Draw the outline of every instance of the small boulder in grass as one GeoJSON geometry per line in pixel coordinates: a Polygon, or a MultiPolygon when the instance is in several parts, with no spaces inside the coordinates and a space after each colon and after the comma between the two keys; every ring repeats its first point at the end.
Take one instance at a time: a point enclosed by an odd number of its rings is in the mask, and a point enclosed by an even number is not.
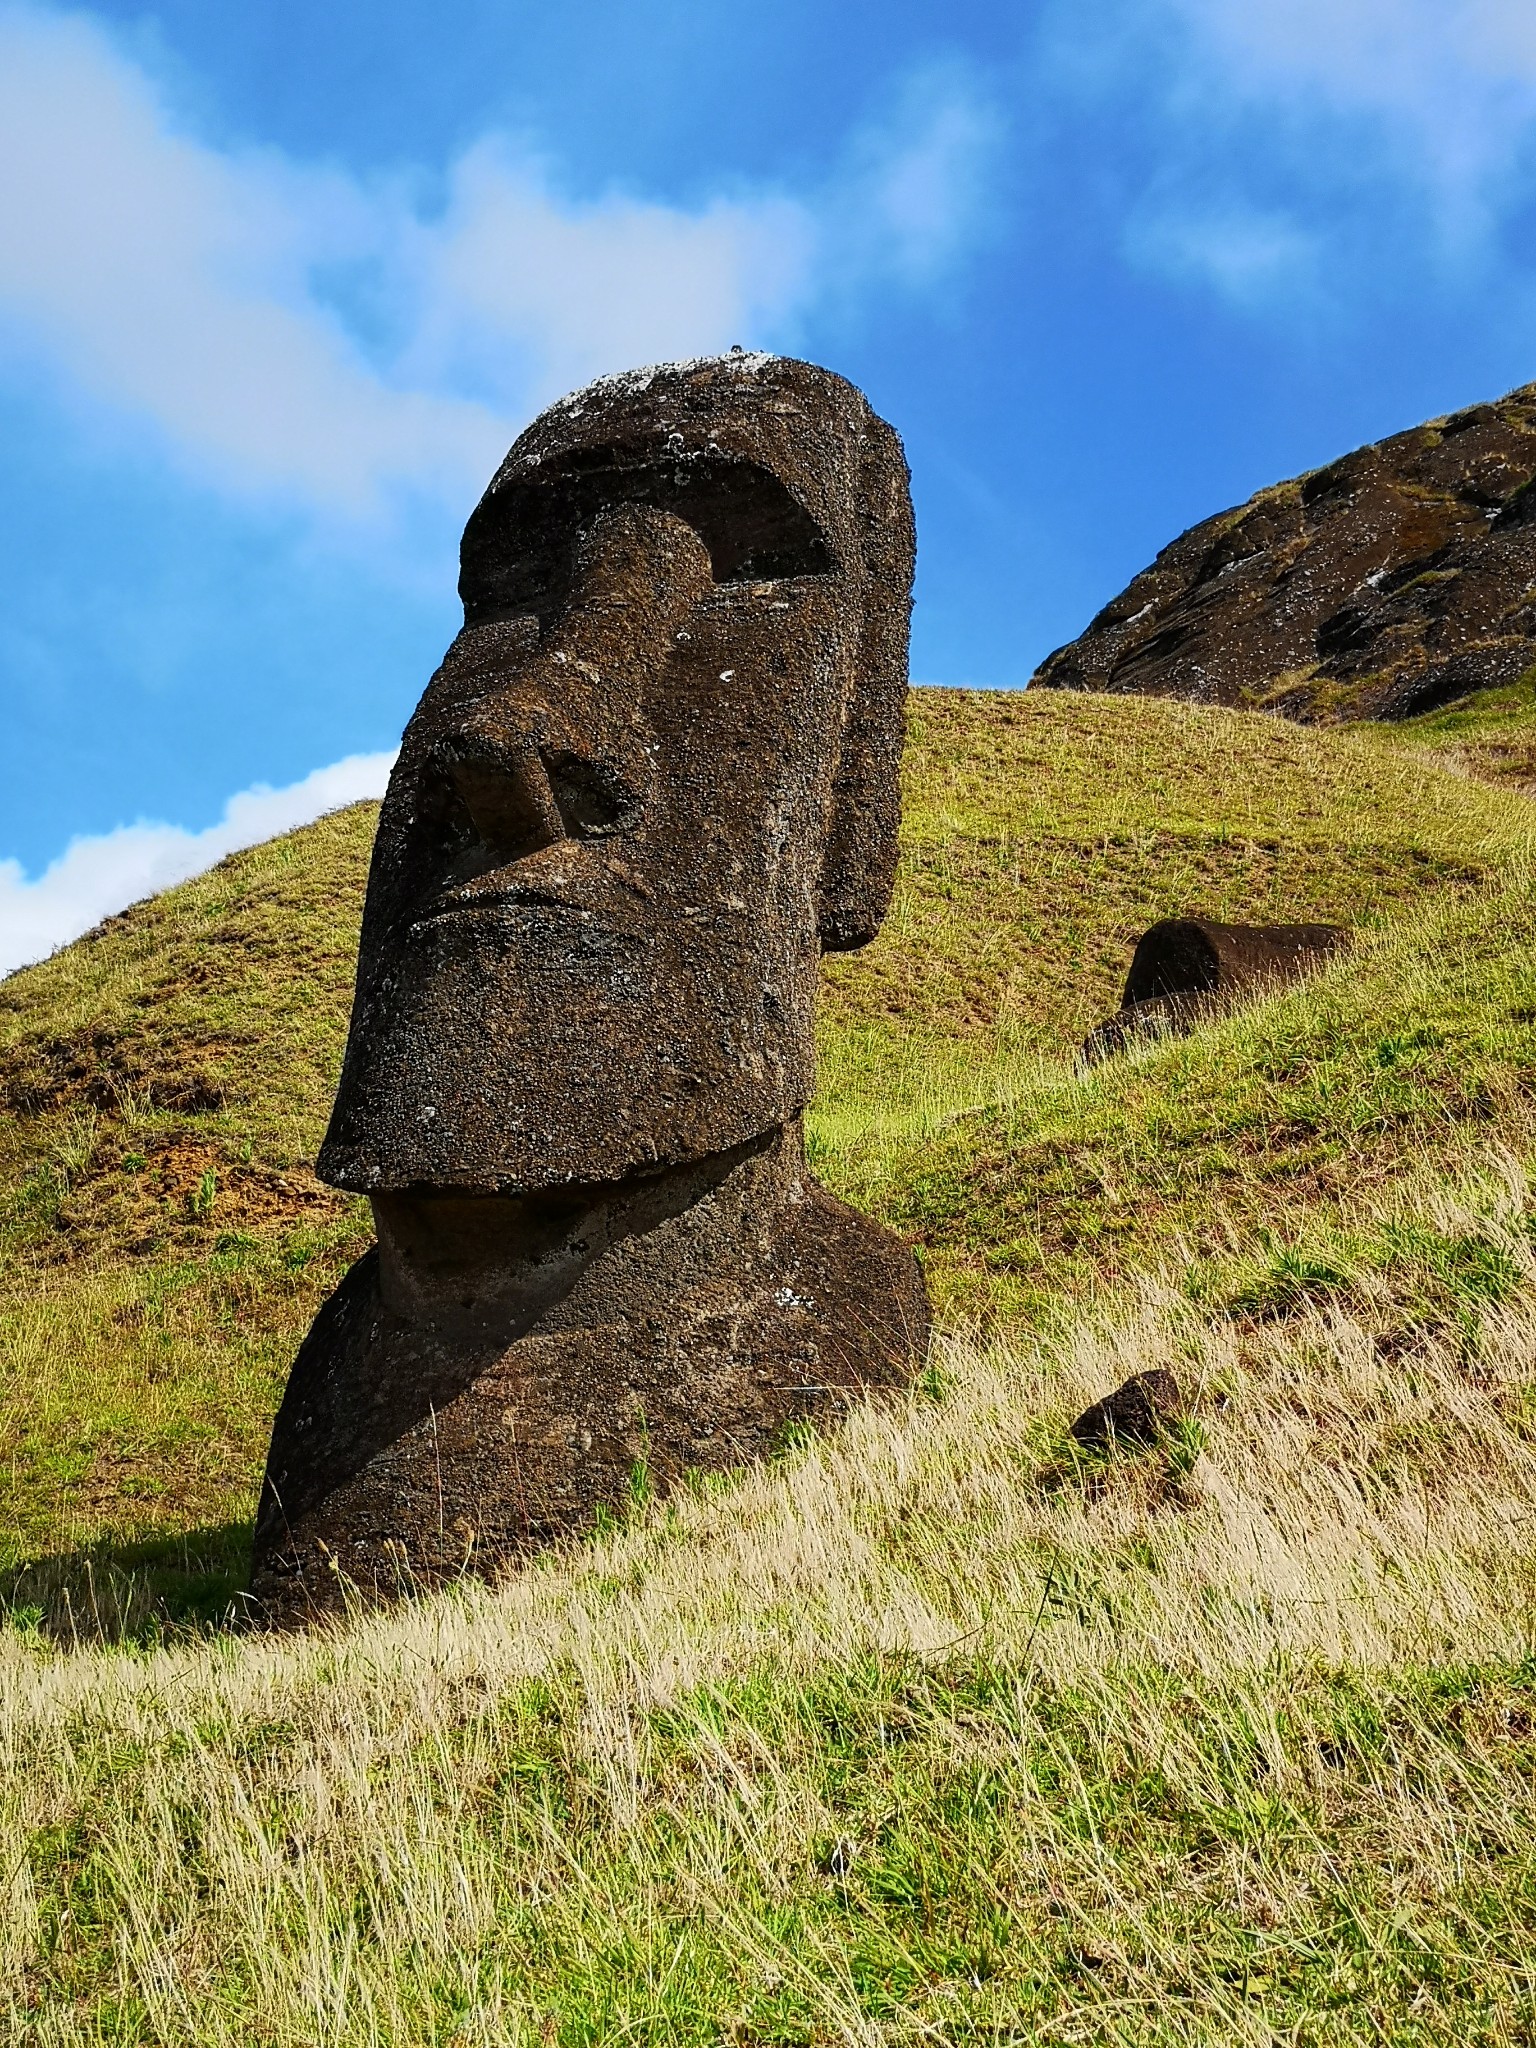
{"type": "Polygon", "coordinates": [[[1140,1448],[1150,1445],[1187,1411],[1183,1391],[1175,1375],[1167,1369],[1153,1369],[1129,1378],[1119,1388],[1085,1410],[1071,1425],[1070,1436],[1083,1448],[1097,1450],[1112,1448],[1116,1443],[1140,1448]]]}

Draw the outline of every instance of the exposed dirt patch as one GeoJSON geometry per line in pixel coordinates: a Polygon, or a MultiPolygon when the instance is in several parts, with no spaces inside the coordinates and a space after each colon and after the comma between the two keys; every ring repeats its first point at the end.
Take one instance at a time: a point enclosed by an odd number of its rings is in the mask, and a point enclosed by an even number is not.
{"type": "Polygon", "coordinates": [[[78,1168],[56,1205],[53,1230],[33,1247],[40,1264],[72,1261],[100,1247],[115,1244],[139,1258],[177,1246],[195,1253],[224,1234],[278,1235],[301,1224],[317,1225],[343,1215],[350,1199],[324,1186],[307,1166],[278,1167],[232,1155],[231,1148],[214,1140],[172,1131],[137,1138],[138,1152],[113,1136],[99,1144],[89,1162],[78,1168]]]}
{"type": "Polygon", "coordinates": [[[0,1104],[16,1115],[38,1116],[79,1105],[110,1112],[132,1105],[193,1115],[209,1114],[226,1107],[231,1091],[218,1066],[236,1050],[229,1040],[209,1041],[199,1046],[158,1044],[147,1032],[131,1036],[98,1024],[61,1037],[28,1040],[0,1050],[0,1104]]]}

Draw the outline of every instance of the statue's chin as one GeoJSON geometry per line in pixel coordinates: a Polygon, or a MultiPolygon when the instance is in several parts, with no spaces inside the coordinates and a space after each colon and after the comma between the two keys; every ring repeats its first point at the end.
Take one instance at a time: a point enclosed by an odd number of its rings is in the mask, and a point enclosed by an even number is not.
{"type": "Polygon", "coordinates": [[[425,1330],[470,1341],[513,1342],[576,1286],[586,1270],[624,1241],[650,1232],[708,1197],[734,1174],[764,1214],[780,1207],[794,1192],[798,1135],[774,1130],[705,1160],[638,1173],[618,1181],[566,1185],[536,1193],[501,1194],[478,1189],[421,1187],[371,1198],[379,1246],[379,1293],[387,1309],[425,1330]],[[764,1165],[752,1165],[765,1154],[775,1155],[764,1165]]]}

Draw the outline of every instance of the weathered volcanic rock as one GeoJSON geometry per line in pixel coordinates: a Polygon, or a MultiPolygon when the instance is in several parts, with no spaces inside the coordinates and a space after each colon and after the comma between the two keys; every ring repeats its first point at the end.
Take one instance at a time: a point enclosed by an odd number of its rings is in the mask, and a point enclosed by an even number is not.
{"type": "Polygon", "coordinates": [[[1312,923],[1258,927],[1189,918],[1164,920],[1149,928],[1137,943],[1118,1013],[1095,1029],[1084,1042],[1083,1057],[1091,1063],[1107,1058],[1138,1040],[1181,1035],[1244,999],[1299,979],[1350,941],[1345,927],[1312,923]]]}
{"type": "Polygon", "coordinates": [[[1208,1001],[1198,996],[1174,995],[1153,997],[1134,1003],[1124,1003],[1116,1013],[1094,1028],[1084,1040],[1081,1050],[1082,1059],[1091,1066],[1141,1044],[1190,1034],[1211,1013],[1208,1001]]]}
{"type": "Polygon", "coordinates": [[[1271,710],[1304,722],[1407,717],[1522,675],[1536,656],[1536,385],[1354,451],[1323,469],[1261,491],[1245,505],[1207,520],[1176,540],[1095,618],[1081,637],[1049,656],[1032,680],[1036,686],[1148,694],[1271,710]]]}
{"type": "Polygon", "coordinates": [[[253,1595],[269,1618],[291,1620],[336,1605],[348,1583],[367,1597],[505,1563],[694,1468],[719,1468],[758,1455],[788,1423],[837,1418],[861,1391],[901,1385],[926,1344],[928,1312],[918,1267],[901,1241],[819,1189],[806,1168],[799,1122],[813,1081],[812,1014],[820,953],[863,945],[882,923],[894,876],[914,535],[899,440],[849,383],[809,364],[738,353],[601,381],[550,409],[516,443],[465,530],[460,587],[466,621],[409,723],[380,816],[365,910],[351,1032],[320,1176],[371,1198],[379,1243],[324,1305],[299,1355],[275,1427],[256,1531],[253,1595]]]}
{"type": "Polygon", "coordinates": [[[1187,1412],[1186,1397],[1174,1373],[1158,1367],[1136,1375],[1079,1415],[1069,1428],[1072,1439],[1085,1449],[1100,1450],[1119,1444],[1141,1448],[1152,1444],[1187,1412]]]}

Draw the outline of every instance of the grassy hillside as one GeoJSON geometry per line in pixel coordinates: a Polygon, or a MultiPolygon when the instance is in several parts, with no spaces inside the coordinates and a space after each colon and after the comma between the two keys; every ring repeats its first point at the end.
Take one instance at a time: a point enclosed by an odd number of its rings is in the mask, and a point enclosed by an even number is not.
{"type": "Polygon", "coordinates": [[[1378,737],[1386,743],[1407,750],[1488,783],[1528,794],[1536,793],[1536,669],[1506,687],[1477,692],[1417,718],[1379,729],[1378,737]]]}
{"type": "Polygon", "coordinates": [[[15,2042],[442,2044],[982,2042],[1528,2042],[1536,1923],[1536,1670],[1529,1621],[1536,1584],[1536,1311],[1524,1184],[1509,1174],[1380,1219],[1377,1262],[1356,1255],[1333,1295],[1274,1314],[1202,1316],[1173,1290],[1146,1290],[1117,1317],[1048,1342],[941,1349],[944,1387],[727,1489],[695,1497],[489,1595],[474,1589],[316,1643],[199,1644],[131,1657],[0,1646],[0,1734],[10,1766],[0,1833],[11,1895],[0,1921],[0,2022],[15,2042]],[[1132,1366],[1168,1362],[1202,1392],[1195,1421],[1155,1454],[1105,1462],[1071,1457],[1062,1430],[1075,1407],[1132,1366]],[[1437,1261],[1460,1272],[1455,1315],[1425,1322],[1414,1292],[1437,1261]]]}
{"type": "Polygon", "coordinates": [[[339,1063],[373,818],[362,806],[247,854],[117,919],[47,962],[0,984],[0,1249],[0,1569],[91,1546],[190,1533],[195,1556],[172,1555],[169,1584],[215,1608],[228,1598],[262,1450],[261,1439],[296,1340],[339,1272],[369,1241],[366,1206],[345,1204],[314,1180],[309,1164],[339,1063]]]}
{"type": "MultiPolygon", "coordinates": [[[[23,1580],[22,1596],[80,1578],[78,1553],[94,1551],[92,1582],[111,1583],[111,1563],[156,1566],[180,1602],[222,1603],[237,1572],[271,1413],[293,1352],[321,1297],[367,1242],[367,1208],[322,1188],[309,1171],[339,1064],[374,811],[361,805],[224,863],[0,985],[0,1348],[0,1570],[66,1559],[23,1580]]],[[[886,932],[864,953],[829,964],[822,1030],[823,1086],[811,1138],[818,1165],[832,1184],[884,1210],[930,1243],[941,1297],[953,1273],[975,1303],[978,1258],[940,1213],[913,1212],[909,1144],[983,1104],[1056,1100],[1072,1047],[1115,1002],[1134,935],[1152,918],[1195,907],[1219,915],[1338,918],[1371,929],[1402,902],[1468,896],[1527,842],[1526,806],[1404,757],[1247,716],[1129,700],[921,691],[914,696],[901,882],[886,932]]],[[[984,1118],[943,1141],[946,1160],[994,1146],[996,1124],[984,1118]]]]}
{"type": "Polygon", "coordinates": [[[920,1240],[949,1327],[911,1401],[522,1573],[307,1643],[146,1632],[156,1594],[182,1614],[225,1597],[276,1388],[314,1301],[366,1229],[305,1173],[338,1057],[369,815],[354,811],[244,856],[0,987],[6,1124],[3,1445],[15,1618],[0,1647],[0,2023],[17,2042],[364,2044],[1451,2041],[1528,2042],[1536,2031],[1536,1229],[1531,1192],[1536,956],[1528,803],[1375,735],[1330,736],[1165,702],[920,693],[914,708],[905,858],[891,925],[867,954],[829,966],[813,1145],[823,1174],[920,1240]],[[1194,906],[1220,914],[1343,917],[1363,941],[1313,984],[1078,1077],[1071,1047],[1113,1000],[1137,929],[1194,906]],[[1086,1400],[1151,1364],[1171,1366],[1192,1397],[1189,1418],[1145,1454],[1088,1456],[1064,1432],[1086,1400]],[[139,1648],[57,1647],[126,1620],[139,1648]]]}

